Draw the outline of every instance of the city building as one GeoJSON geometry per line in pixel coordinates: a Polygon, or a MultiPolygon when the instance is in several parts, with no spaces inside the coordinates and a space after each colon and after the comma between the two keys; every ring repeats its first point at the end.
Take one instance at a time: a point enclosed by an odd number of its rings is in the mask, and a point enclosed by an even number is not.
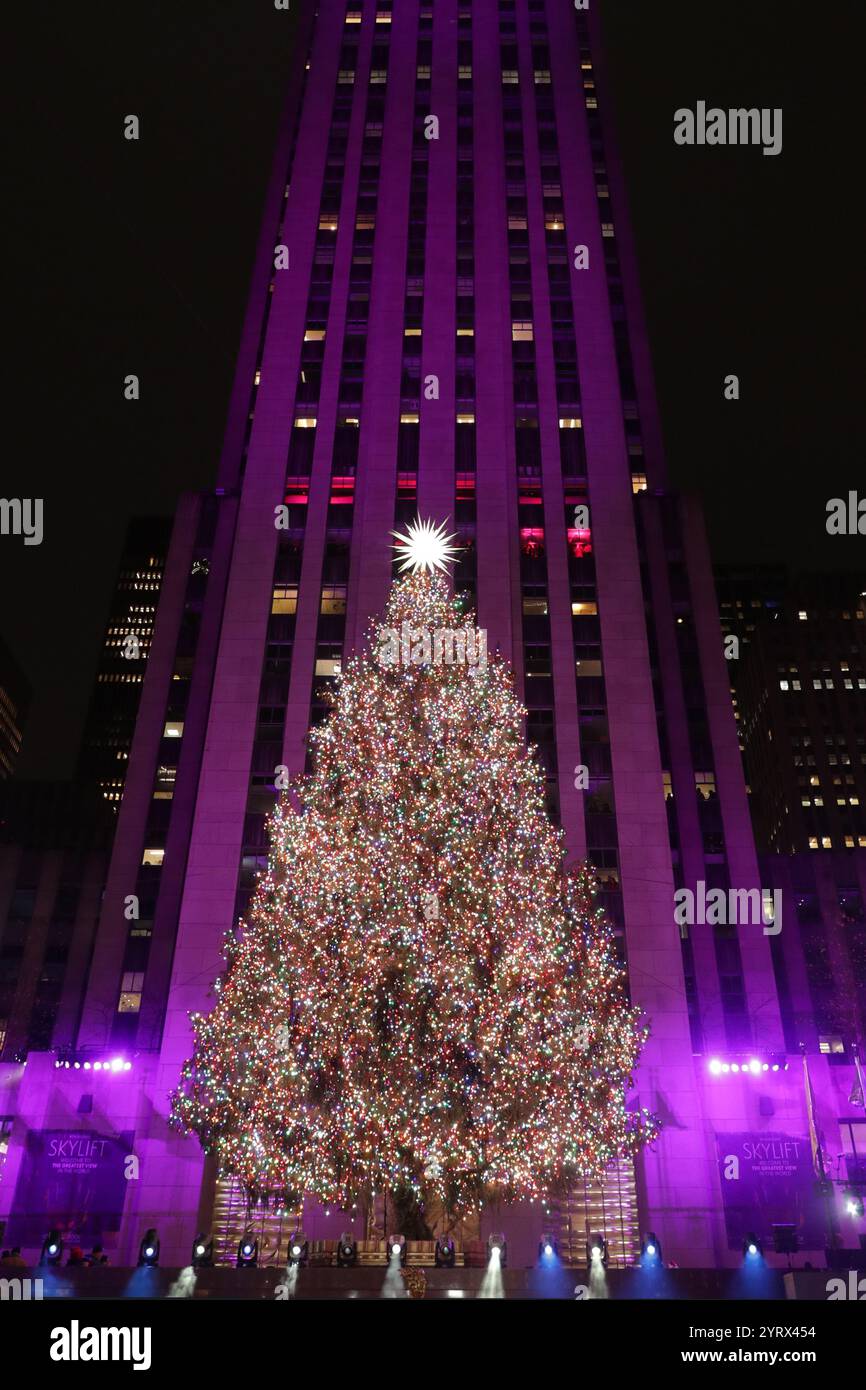
{"type": "Polygon", "coordinates": [[[866,583],[844,576],[813,576],[795,581],[771,620],[758,625],[737,663],[737,710],[757,843],[761,850],[785,854],[866,847],[866,592],[866,583]]]}
{"type": "Polygon", "coordinates": [[[11,1062],[50,1048],[58,1028],[76,1027],[83,998],[82,988],[94,940],[114,829],[114,817],[95,789],[65,782],[32,782],[16,780],[0,788],[0,1061],[11,1062]]]}
{"type": "Polygon", "coordinates": [[[5,642],[0,637],[0,782],[13,776],[21,748],[23,729],[32,694],[30,684],[5,642]]]}
{"type": "MultiPolygon", "coordinates": [[[[0,1198],[9,1240],[33,1241],[45,1134],[62,1131],[101,1139],[114,1261],[134,1263],[143,1231],[158,1228],[164,1264],[186,1265],[196,1230],[239,1231],[243,1203],[192,1142],[168,1128],[169,1096],[192,1045],[188,1013],[208,1010],[224,937],[248,904],[256,873],[268,862],[265,823],[280,766],[299,774],[308,764],[308,730],[326,711],[318,694],[383,607],[394,572],[391,530],[418,516],[452,524],[462,546],[454,586],[470,597],[490,645],[510,659],[571,860],[590,859],[628,971],[631,995],[652,1022],[634,1096],[662,1119],[659,1142],[604,1183],[575,1191],[554,1210],[562,1252],[583,1259],[588,1231],[603,1228],[620,1263],[637,1259],[642,1231],[658,1231],[668,1258],[699,1269],[740,1263],[744,1231],[771,1219],[799,1221],[801,1248],[820,1263],[828,1234],[813,1221],[814,1156],[801,1056],[790,1056],[773,942],[782,920],[768,905],[752,829],[707,540],[698,502],[669,492],[623,181],[610,126],[596,14],[553,0],[325,0],[302,16],[215,491],[181,499],[168,550],[102,905],[79,1008],[58,1015],[50,1047],[6,1079],[9,1147],[0,1198]],[[781,1145],[781,1169],[761,1170],[754,1153],[781,1145]],[[735,905],[721,922],[705,912],[709,892],[735,905]],[[726,1182],[731,1154],[749,1165],[749,1182],[726,1182]],[[138,1180],[117,1183],[117,1164],[133,1153],[138,1180]]],[[[852,1114],[853,1054],[827,1052],[817,1031],[802,1038],[822,1133],[833,1150],[852,1114]]],[[[542,1214],[529,1205],[497,1214],[515,1264],[534,1261],[542,1214]]],[[[312,1240],[338,1237],[347,1217],[306,1202],[303,1227],[312,1240]]],[[[840,1241],[856,1246],[856,1223],[839,1209],[840,1241]]]]}
{"type": "Polygon", "coordinates": [[[171,531],[170,519],[137,516],[130,521],[124,543],[97,670],[96,681],[88,709],[76,775],[83,784],[97,786],[105,799],[117,809],[122,795],[146,665],[150,649],[157,606],[171,531]]]}

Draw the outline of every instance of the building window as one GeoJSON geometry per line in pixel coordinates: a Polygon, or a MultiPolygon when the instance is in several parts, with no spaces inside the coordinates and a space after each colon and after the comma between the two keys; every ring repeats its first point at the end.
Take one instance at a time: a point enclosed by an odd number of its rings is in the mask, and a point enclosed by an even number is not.
{"type": "Polygon", "coordinates": [[[144,848],[141,864],[158,868],[162,865],[164,858],[164,848],[156,847],[144,848]]]}
{"type": "Polygon", "coordinates": [[[164,738],[182,738],[184,730],[184,721],[167,721],[164,726],[163,735],[164,738]]]}
{"type": "Polygon", "coordinates": [[[117,1012],[122,1013],[136,1013],[140,1011],[141,1005],[144,976],[143,972],[127,972],[123,974],[117,1012]]]}
{"type": "Polygon", "coordinates": [[[298,588],[296,584],[286,586],[276,586],[273,591],[271,614],[295,614],[297,610],[298,588]]]}
{"type": "Polygon", "coordinates": [[[347,587],[342,585],[323,586],[321,598],[320,612],[324,615],[340,615],[345,614],[347,601],[347,587]]]}

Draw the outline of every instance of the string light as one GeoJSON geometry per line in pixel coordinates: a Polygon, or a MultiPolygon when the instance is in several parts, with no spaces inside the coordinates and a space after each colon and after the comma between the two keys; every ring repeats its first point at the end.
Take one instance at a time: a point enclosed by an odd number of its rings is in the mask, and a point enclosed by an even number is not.
{"type": "MultiPolygon", "coordinates": [[[[633,1154],[656,1133],[653,1117],[625,1105],[646,1030],[628,1002],[609,924],[593,903],[594,881],[588,868],[566,873],[564,839],[546,815],[543,773],[523,738],[524,711],[514,695],[511,673],[499,656],[469,673],[465,664],[384,665],[364,654],[350,659],[331,697],[331,716],[311,733],[315,768],[277,806],[270,823],[271,853],[246,922],[226,937],[226,966],[211,1013],[192,1017],[196,1045],[173,1098],[173,1122],[215,1155],[222,1174],[235,1174],[252,1194],[279,1194],[287,1206],[308,1194],[342,1209],[384,1190],[407,1188],[420,1197],[438,1197],[454,1214],[479,1209],[484,1200],[545,1199],[579,1177],[598,1176],[616,1157],[633,1154]]],[[[393,585],[382,627],[370,626],[370,651],[375,653],[383,628],[461,629],[471,621],[450,596],[446,578],[421,569],[393,585]]]]}

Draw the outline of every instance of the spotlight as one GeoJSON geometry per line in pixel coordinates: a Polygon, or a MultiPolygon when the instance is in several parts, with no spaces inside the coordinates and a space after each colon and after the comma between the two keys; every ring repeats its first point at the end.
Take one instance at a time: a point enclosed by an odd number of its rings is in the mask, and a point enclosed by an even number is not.
{"type": "Polygon", "coordinates": [[[159,1262],[160,1244],[156,1229],[150,1227],[145,1233],[140,1245],[138,1266],[156,1267],[159,1262]]]}
{"type": "Polygon", "coordinates": [[[239,1242],[236,1261],[236,1268],[249,1268],[256,1267],[258,1263],[258,1239],[247,1232],[239,1242]]]}
{"type": "Polygon", "coordinates": [[[588,1257],[588,1263],[590,1266],[599,1263],[606,1268],[608,1264],[608,1248],[606,1240],[602,1234],[596,1234],[591,1240],[589,1244],[588,1257]]]}
{"type": "Polygon", "coordinates": [[[501,1268],[505,1268],[507,1263],[507,1244],[505,1236],[500,1233],[491,1233],[487,1240],[488,1256],[489,1259],[493,1259],[498,1258],[499,1264],[501,1268]]]}
{"type": "Polygon", "coordinates": [[[662,1261],[662,1251],[661,1244],[654,1232],[647,1232],[644,1237],[641,1244],[641,1253],[642,1263],[653,1264],[661,1265],[662,1261]]]}
{"type": "Polygon", "coordinates": [[[743,1243],[743,1251],[744,1259],[753,1260],[763,1258],[763,1248],[761,1242],[753,1232],[746,1233],[743,1243]]]}
{"type": "Polygon", "coordinates": [[[405,1265],[407,1257],[407,1246],[405,1236],[400,1234],[390,1235],[388,1242],[388,1252],[390,1260],[399,1256],[400,1265],[405,1265]]]}
{"type": "Polygon", "coordinates": [[[339,1268],[352,1267],[356,1265],[358,1253],[357,1248],[357,1242],[352,1232],[343,1232],[337,1247],[336,1261],[339,1268]]]}
{"type": "Polygon", "coordinates": [[[435,1247],[434,1258],[435,1268],[454,1268],[456,1260],[456,1252],[454,1242],[448,1235],[437,1237],[435,1247]]]}
{"type": "Polygon", "coordinates": [[[212,1268],[214,1263],[213,1256],[213,1237],[208,1237],[204,1233],[200,1233],[194,1242],[192,1250],[191,1264],[194,1269],[203,1268],[212,1268]]]}
{"type": "Polygon", "coordinates": [[[864,1215],[864,1199],[861,1194],[854,1192],[847,1193],[846,1210],[849,1215],[860,1220],[864,1215]]]}
{"type": "Polygon", "coordinates": [[[538,1249],[538,1256],[539,1260],[550,1260],[558,1257],[559,1254],[558,1243],[555,1237],[550,1234],[542,1234],[538,1249]]]}
{"type": "Polygon", "coordinates": [[[309,1241],[302,1232],[296,1231],[289,1240],[288,1265],[302,1267],[307,1265],[309,1256],[309,1241]]]}
{"type": "Polygon", "coordinates": [[[62,1239],[59,1230],[53,1229],[48,1234],[43,1243],[39,1263],[41,1265],[55,1266],[60,1264],[62,1256],[62,1239]]]}
{"type": "Polygon", "coordinates": [[[709,1070],[711,1074],[718,1075],[722,1073],[722,1062],[718,1059],[712,1059],[709,1064],[709,1070]]]}

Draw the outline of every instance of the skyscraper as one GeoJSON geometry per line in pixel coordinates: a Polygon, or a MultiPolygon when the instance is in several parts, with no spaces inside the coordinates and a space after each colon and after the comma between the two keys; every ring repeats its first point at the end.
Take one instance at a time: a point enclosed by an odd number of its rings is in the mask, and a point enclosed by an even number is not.
{"type": "Polygon", "coordinates": [[[96,681],[87,716],[77,772],[80,781],[98,787],[104,798],[116,808],[121,799],[151,638],[171,525],[166,518],[136,517],[129,523],[113,592],[96,681]]]}
{"type": "MultiPolygon", "coordinates": [[[[489,642],[510,660],[572,861],[591,860],[628,969],[631,994],[653,1025],[636,1084],[636,1099],[662,1117],[662,1138],[638,1163],[635,1210],[584,1194],[562,1204],[563,1235],[583,1241],[590,1218],[630,1225],[620,1253],[633,1258],[641,1229],[656,1229],[678,1263],[706,1267],[740,1259],[719,1162],[745,1133],[804,1135],[800,1082],[777,1061],[785,1046],[766,921],[676,922],[676,890],[761,893],[706,539],[698,505],[669,493],[622,178],[607,117],[597,15],[559,0],[324,0],[304,13],[266,208],[215,493],[182,499],[169,549],[97,938],[78,1020],[67,1010],[53,1044],[101,1071],[85,1081],[103,1132],[129,1136],[141,1173],[123,1192],[121,1258],[131,1256],[144,1227],[159,1227],[164,1263],[186,1263],[193,1232],[213,1221],[215,1176],[194,1143],[167,1131],[168,1094],[190,1049],[189,1011],[206,1010],[225,934],[243,911],[267,854],[265,823],[281,773],[305,770],[308,728],[326,712],[319,695],[385,602],[393,572],[391,529],[418,515],[457,530],[461,551],[454,585],[470,597],[489,642]]],[[[81,1071],[50,1069],[47,1059],[20,1081],[22,1128],[50,1127],[63,1095],[82,1091],[81,1071]]],[[[505,1213],[515,1260],[538,1240],[534,1212],[505,1213]]],[[[341,1217],[308,1210],[308,1235],[338,1235],[341,1217]]],[[[22,1142],[8,1159],[22,1182],[27,1161],[22,1142]]]]}

